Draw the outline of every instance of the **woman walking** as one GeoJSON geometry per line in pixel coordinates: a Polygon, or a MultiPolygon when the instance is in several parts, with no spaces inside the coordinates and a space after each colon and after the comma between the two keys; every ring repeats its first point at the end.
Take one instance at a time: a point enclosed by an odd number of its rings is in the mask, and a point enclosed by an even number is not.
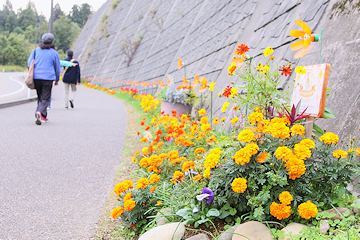
{"type": "Polygon", "coordinates": [[[34,49],[29,57],[27,62],[29,67],[33,58],[35,59],[34,64],[34,81],[35,87],[38,97],[38,102],[35,114],[36,120],[35,124],[40,125],[44,122],[48,122],[47,113],[47,107],[49,103],[53,84],[54,80],[56,85],[58,85],[60,73],[60,62],[58,53],[55,49],[55,45],[53,44],[54,38],[53,34],[49,33],[45,33],[42,37],[42,41],[37,48],[34,49]]]}

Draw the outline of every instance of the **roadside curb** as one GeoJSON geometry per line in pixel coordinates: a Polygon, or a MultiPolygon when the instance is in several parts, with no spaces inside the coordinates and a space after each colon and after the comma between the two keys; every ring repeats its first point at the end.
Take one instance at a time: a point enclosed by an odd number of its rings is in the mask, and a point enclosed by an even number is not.
{"type": "Polygon", "coordinates": [[[19,100],[11,101],[3,103],[0,103],[0,109],[3,108],[9,107],[22,104],[34,101],[38,100],[37,99],[37,97],[30,97],[32,98],[28,98],[19,100]]]}

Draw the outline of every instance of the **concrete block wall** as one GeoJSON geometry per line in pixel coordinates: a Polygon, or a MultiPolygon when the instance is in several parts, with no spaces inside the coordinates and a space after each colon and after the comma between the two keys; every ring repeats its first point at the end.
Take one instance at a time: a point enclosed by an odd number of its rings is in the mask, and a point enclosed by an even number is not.
{"type": "MultiPolygon", "coordinates": [[[[320,43],[313,43],[310,51],[304,58],[297,60],[293,58],[294,53],[290,48],[290,44],[296,40],[290,36],[290,29],[301,29],[293,21],[300,18],[305,21],[315,33],[320,33],[320,28],[326,29],[337,37],[336,30],[332,26],[344,24],[342,16],[330,20],[331,8],[337,0],[250,0],[173,0],[169,1],[161,0],[122,0],[114,10],[111,6],[111,0],[109,0],[89,19],[74,47],[75,58],[79,58],[83,76],[99,79],[111,79],[116,81],[94,81],[109,87],[118,88],[127,84],[122,84],[116,80],[126,80],[143,82],[152,82],[159,79],[165,81],[170,73],[180,85],[184,75],[191,80],[196,74],[206,77],[210,81],[216,82],[214,97],[232,82],[243,84],[239,78],[233,76],[229,78],[227,68],[230,63],[237,45],[244,43],[250,47],[250,55],[255,57],[255,63],[264,59],[261,53],[267,47],[271,46],[275,51],[276,61],[279,66],[288,62],[297,65],[310,65],[320,63],[320,43]],[[136,40],[140,42],[130,61],[122,49],[122,43],[121,39],[126,39],[130,42],[136,40]],[[185,65],[181,70],[177,69],[177,58],[181,58],[185,65]],[[105,14],[109,17],[103,21],[105,14]]],[[[342,108],[335,103],[334,95],[327,100],[327,104],[338,116],[337,120],[318,121],[331,130],[343,131],[337,126],[346,119],[341,115],[347,115],[342,108]]],[[[327,62],[332,63],[329,84],[351,91],[351,87],[345,84],[339,86],[337,78],[341,78],[343,74],[332,72],[341,69],[342,60],[334,62],[327,58],[327,62]]],[[[323,54],[327,55],[332,51],[325,46],[335,46],[334,36],[328,36],[324,30],[323,54]]],[[[225,99],[215,97],[213,109],[213,115],[221,115],[220,109],[225,99]]],[[[284,78],[280,87],[290,88],[294,75],[284,78]]],[[[344,132],[344,136],[358,127],[360,120],[355,120],[351,126],[345,126],[348,130],[344,132]]],[[[140,92],[153,92],[157,90],[139,86],[140,92]]],[[[351,108],[355,109],[360,104],[358,100],[351,108]]],[[[353,92],[352,97],[357,100],[357,95],[353,92]]],[[[337,97],[344,93],[336,93],[337,97]]],[[[347,31],[355,32],[354,28],[347,31]]],[[[354,53],[353,60],[358,56],[354,53]]],[[[353,19],[358,16],[353,14],[353,19]]]]}

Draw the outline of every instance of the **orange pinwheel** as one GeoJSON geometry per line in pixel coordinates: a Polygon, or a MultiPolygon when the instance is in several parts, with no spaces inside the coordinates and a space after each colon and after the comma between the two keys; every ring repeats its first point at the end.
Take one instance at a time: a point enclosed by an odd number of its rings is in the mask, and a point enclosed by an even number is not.
{"type": "Polygon", "coordinates": [[[306,23],[299,19],[299,21],[295,20],[296,24],[303,28],[303,30],[290,30],[290,36],[298,38],[302,40],[293,43],[291,46],[292,51],[300,50],[294,55],[294,58],[300,58],[304,56],[310,49],[311,47],[310,43],[313,42],[318,42],[319,40],[319,35],[317,34],[312,34],[312,31],[306,23]]]}

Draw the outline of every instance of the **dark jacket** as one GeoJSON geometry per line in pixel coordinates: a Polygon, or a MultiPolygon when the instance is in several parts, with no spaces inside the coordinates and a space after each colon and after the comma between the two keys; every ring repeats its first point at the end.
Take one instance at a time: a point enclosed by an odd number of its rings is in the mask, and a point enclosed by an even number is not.
{"type": "MultiPolygon", "coordinates": [[[[80,69],[79,65],[78,61],[75,60],[74,63],[78,63],[78,65],[75,67],[68,67],[68,68],[63,77],[63,82],[68,83],[74,83],[72,84],[80,83],[80,69]]],[[[66,61],[71,61],[72,58],[68,57],[69,58],[63,59],[66,61]]],[[[65,67],[64,68],[65,70],[65,67]]]]}

